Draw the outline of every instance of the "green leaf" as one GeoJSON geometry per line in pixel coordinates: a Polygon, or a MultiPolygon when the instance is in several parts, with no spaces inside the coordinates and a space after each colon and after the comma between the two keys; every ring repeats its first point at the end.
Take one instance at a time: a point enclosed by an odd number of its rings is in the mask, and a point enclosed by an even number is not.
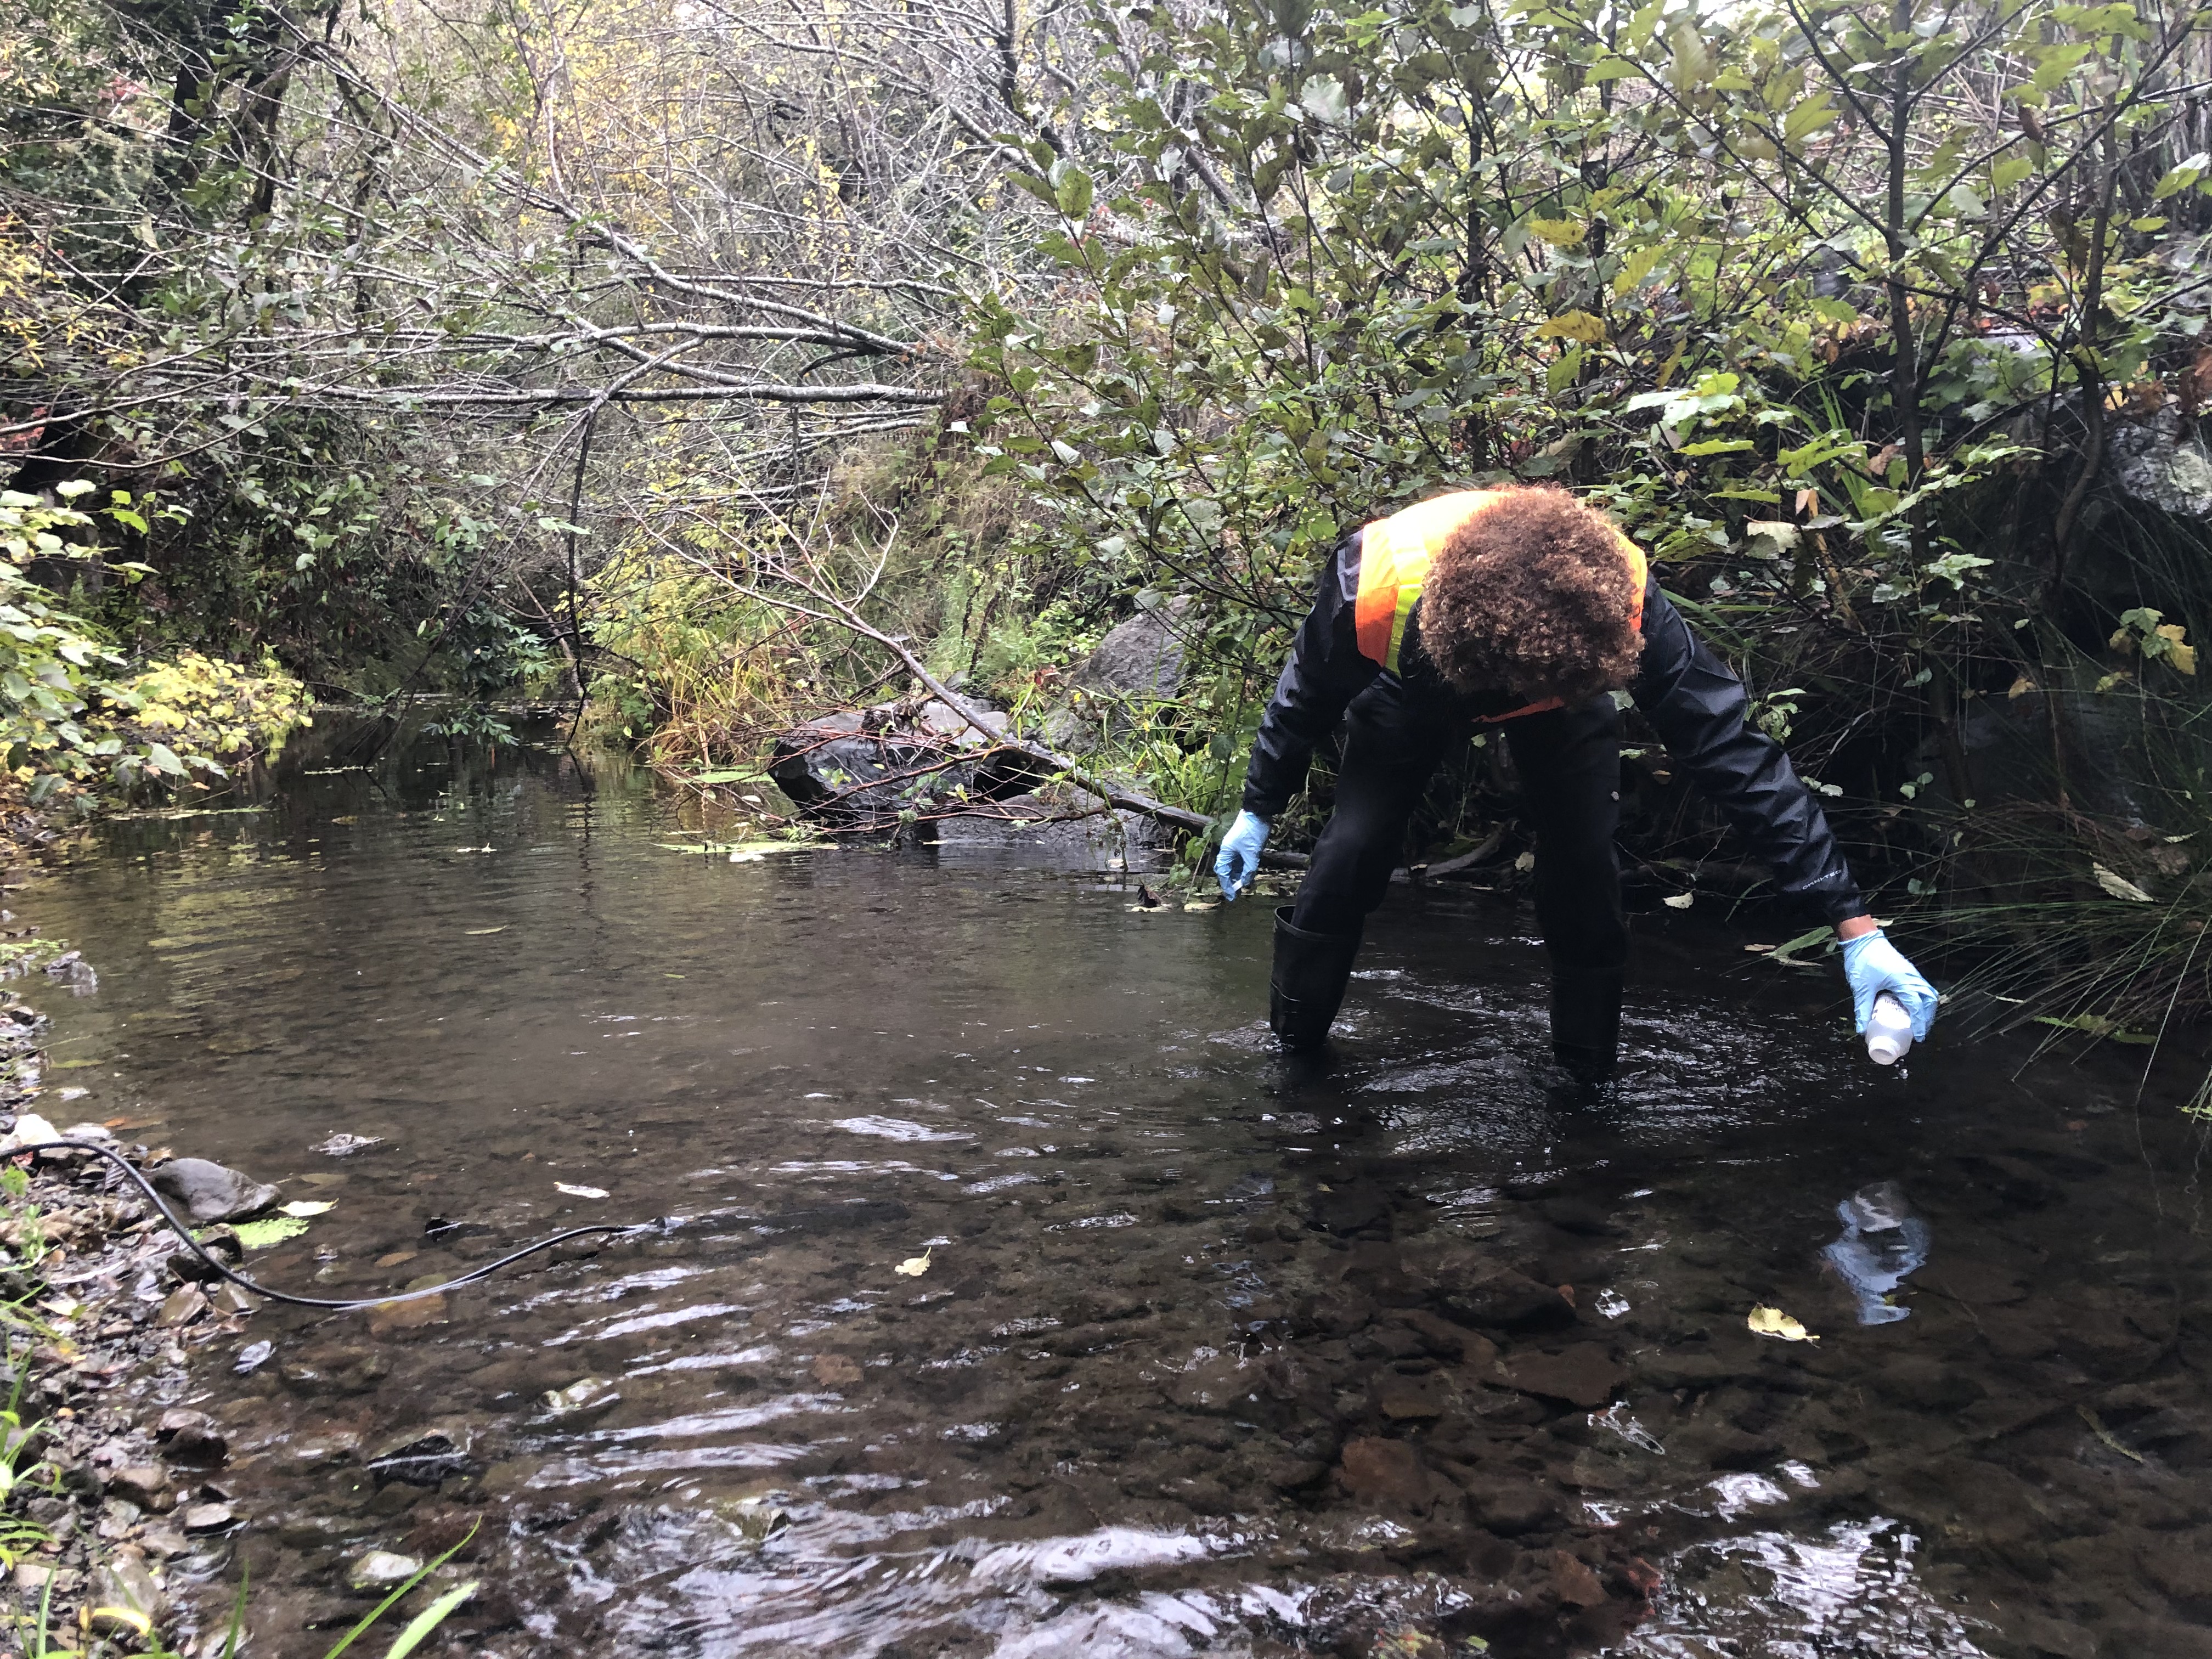
{"type": "Polygon", "coordinates": [[[1088,214],[1093,199],[1093,183],[1088,173],[1069,167],[1056,186],[1054,204],[1064,216],[1071,220],[1080,221],[1088,214]]]}
{"type": "Polygon", "coordinates": [[[1340,82],[1334,76],[1323,75],[1310,77],[1300,90],[1299,105],[1314,119],[1324,125],[1335,125],[1343,124],[1348,117],[1349,106],[1345,90],[1340,82]]]}
{"type": "Polygon", "coordinates": [[[410,1620],[387,1650],[384,1659],[403,1659],[431,1634],[437,1626],[472,1595],[479,1587],[479,1581],[469,1581],[446,1592],[410,1620]]]}
{"type": "Polygon", "coordinates": [[[2174,167],[2161,177],[2153,191],[2152,200],[2160,200],[2194,185],[2212,166],[2212,154],[2198,152],[2174,167]]]}
{"type": "Polygon", "coordinates": [[[1831,94],[1823,90],[1802,100],[1791,109],[1783,123],[1785,141],[1794,144],[1829,125],[1836,118],[1838,112],[1831,94]]]}
{"type": "Polygon", "coordinates": [[[265,1219],[235,1224],[234,1231],[241,1245],[249,1249],[266,1249],[306,1232],[309,1229],[307,1219],[290,1216],[278,1216],[265,1219]]]}

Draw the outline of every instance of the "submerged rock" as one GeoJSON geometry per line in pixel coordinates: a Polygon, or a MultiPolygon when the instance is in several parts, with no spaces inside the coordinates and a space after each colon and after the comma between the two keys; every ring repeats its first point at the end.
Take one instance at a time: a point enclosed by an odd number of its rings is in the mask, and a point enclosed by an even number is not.
{"type": "Polygon", "coordinates": [[[276,1187],[256,1182],[240,1172],[208,1160],[187,1158],[172,1159],[156,1167],[149,1176],[152,1185],[161,1196],[184,1209],[191,1220],[202,1223],[234,1221],[250,1218],[274,1206],[280,1195],[276,1187]]]}
{"type": "Polygon", "coordinates": [[[175,1500],[167,1472],[155,1465],[136,1465],[118,1469],[106,1482],[107,1494],[137,1505],[141,1510],[158,1513],[171,1509],[175,1500]]]}
{"type": "Polygon", "coordinates": [[[179,1512],[178,1518],[185,1532],[189,1534],[206,1534],[223,1530],[234,1523],[237,1516],[228,1505],[217,1502],[205,1502],[187,1506],[179,1512]]]}
{"type": "Polygon", "coordinates": [[[1498,1363],[1497,1372],[1509,1385],[1519,1391],[1586,1408],[1606,1405],[1627,1373],[1602,1346],[1595,1343],[1578,1343],[1555,1354],[1526,1352],[1511,1354],[1498,1363]]]}
{"type": "Polygon", "coordinates": [[[228,1454],[228,1440],[207,1414],[182,1407],[167,1412],[155,1425],[155,1438],[162,1445],[162,1455],[170,1462],[193,1468],[211,1468],[224,1462],[228,1454]]]}
{"type": "Polygon", "coordinates": [[[347,1570],[346,1581],[350,1589],[363,1593],[390,1590],[421,1571],[423,1563],[412,1557],[387,1551],[372,1549],[356,1559],[347,1570]]]}
{"type": "Polygon", "coordinates": [[[466,1473],[474,1467],[469,1455],[472,1435],[467,1425],[457,1422],[423,1429],[410,1430],[390,1438],[371,1453],[368,1467],[381,1480],[399,1482],[433,1488],[449,1477],[466,1473]]]}

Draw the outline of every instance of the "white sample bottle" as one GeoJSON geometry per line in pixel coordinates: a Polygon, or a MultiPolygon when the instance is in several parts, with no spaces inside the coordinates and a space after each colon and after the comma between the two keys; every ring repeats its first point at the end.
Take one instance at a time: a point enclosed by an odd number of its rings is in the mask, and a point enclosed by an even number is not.
{"type": "Polygon", "coordinates": [[[1902,1004],[1892,994],[1884,991],[1877,996],[1864,1036],[1869,1055],[1877,1065],[1890,1066],[1901,1060],[1912,1045],[1911,1019],[1902,1004]]]}

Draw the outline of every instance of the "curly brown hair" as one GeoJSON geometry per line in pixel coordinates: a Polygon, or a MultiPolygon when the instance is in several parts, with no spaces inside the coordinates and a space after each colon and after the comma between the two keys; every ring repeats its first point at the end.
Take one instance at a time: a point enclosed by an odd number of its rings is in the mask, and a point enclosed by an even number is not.
{"type": "Polygon", "coordinates": [[[1634,676],[1643,641],[1632,613],[1636,588],[1620,532],[1606,516],[1556,486],[1509,486],[1495,489],[1437,551],[1424,581],[1419,615],[1420,645],[1450,684],[1462,690],[1507,689],[1536,701],[1555,697],[1571,705],[1603,690],[1624,688],[1634,676]]]}

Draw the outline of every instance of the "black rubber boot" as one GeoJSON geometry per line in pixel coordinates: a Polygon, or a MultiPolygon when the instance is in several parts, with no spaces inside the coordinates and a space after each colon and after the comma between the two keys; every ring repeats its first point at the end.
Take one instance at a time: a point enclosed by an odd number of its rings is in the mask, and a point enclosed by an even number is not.
{"type": "Polygon", "coordinates": [[[1554,969],[1551,1001],[1551,1020],[1555,1059],[1581,1085],[1593,1089],[1610,1079],[1617,1061],[1624,975],[1619,971],[1554,969]]]}
{"type": "Polygon", "coordinates": [[[1297,1054],[1321,1049],[1342,1000],[1360,941],[1360,934],[1321,934],[1293,926],[1289,906],[1275,912],[1274,948],[1270,990],[1270,1026],[1285,1050],[1297,1054]]]}

